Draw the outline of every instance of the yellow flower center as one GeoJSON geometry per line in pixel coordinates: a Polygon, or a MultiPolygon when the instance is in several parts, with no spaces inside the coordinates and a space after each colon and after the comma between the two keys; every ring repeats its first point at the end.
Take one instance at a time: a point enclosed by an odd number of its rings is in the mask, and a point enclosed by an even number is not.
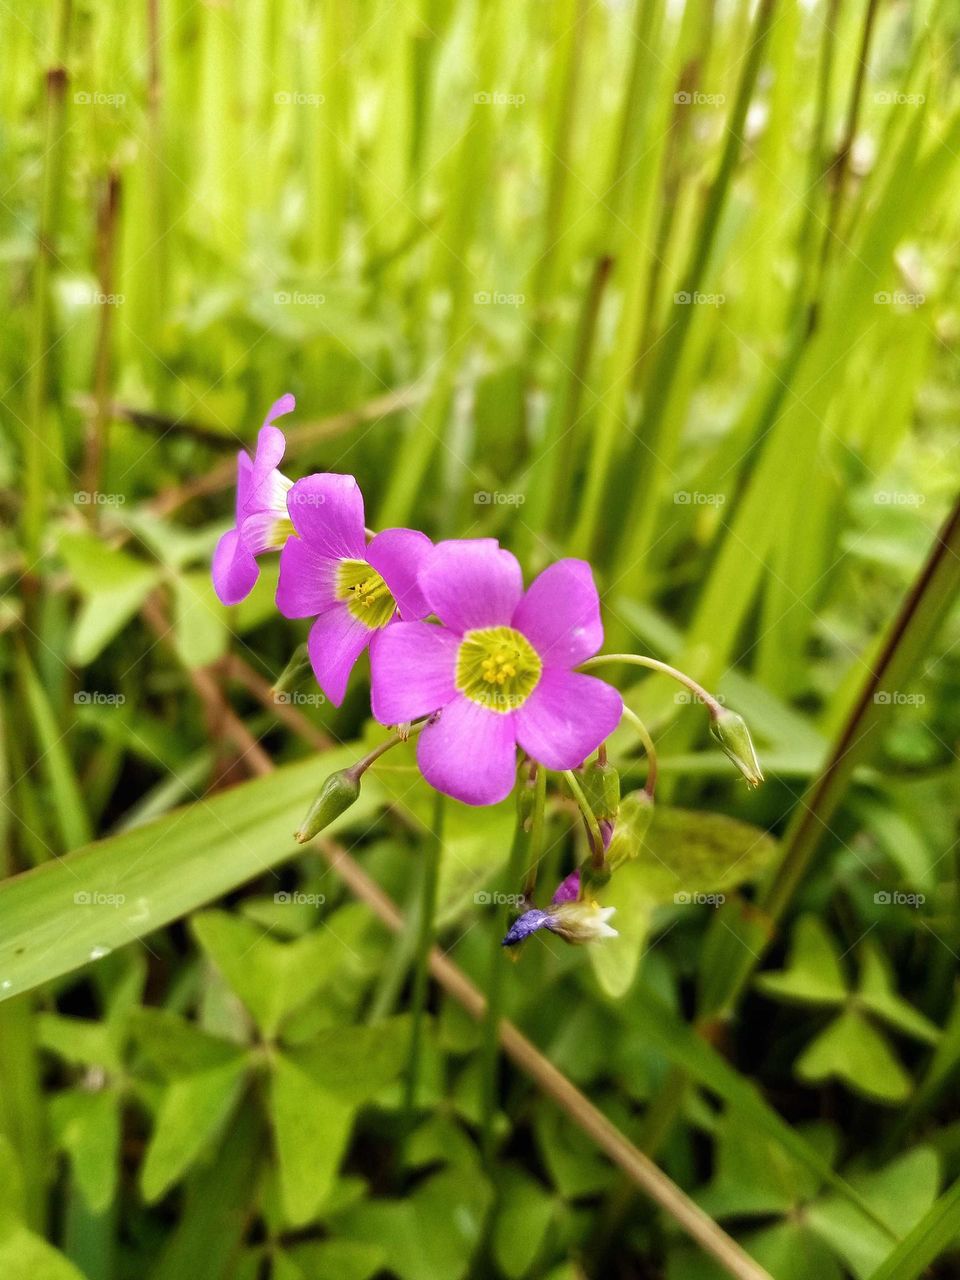
{"type": "Polygon", "coordinates": [[[458,651],[455,678],[456,688],[473,701],[491,710],[506,714],[521,707],[539,683],[542,670],[541,659],[528,640],[518,631],[509,627],[492,627],[469,631],[465,634],[458,651]]]}
{"type": "Polygon", "coordinates": [[[395,599],[381,576],[364,560],[343,559],[337,568],[336,591],[337,598],[346,601],[349,612],[371,630],[382,629],[391,620],[397,608],[395,599]]]}
{"type": "Polygon", "coordinates": [[[282,550],[290,536],[297,536],[296,531],[290,518],[285,514],[278,515],[273,524],[267,549],[274,550],[282,550]]]}

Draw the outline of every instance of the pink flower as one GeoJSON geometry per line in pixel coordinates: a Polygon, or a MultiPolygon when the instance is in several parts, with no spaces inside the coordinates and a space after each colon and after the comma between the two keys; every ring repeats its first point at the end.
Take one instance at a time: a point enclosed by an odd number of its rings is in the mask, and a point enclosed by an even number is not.
{"type": "Polygon", "coordinates": [[[603,637],[598,595],[588,563],[566,559],[546,568],[524,593],[521,570],[516,558],[490,538],[441,542],[426,559],[418,580],[428,610],[436,614],[442,625],[403,621],[381,634],[371,651],[373,713],[382,724],[401,723],[440,711],[437,719],[420,732],[417,751],[420,768],[435,789],[470,804],[483,805],[503,800],[514,786],[517,745],[548,769],[561,770],[577,767],[617,727],[623,707],[619,693],[603,681],[571,670],[599,650],[603,637]]]}
{"type": "Polygon", "coordinates": [[[366,543],[363,497],[353,476],[328,473],[308,476],[294,484],[287,495],[287,508],[296,536],[289,537],[281,554],[277,606],[287,618],[316,617],[308,638],[308,650],[317,681],[326,696],[337,706],[342,702],[351,671],[361,652],[397,618],[422,619],[430,611],[417,584],[418,570],[433,546],[425,534],[409,529],[386,529],[366,543]]]}
{"type": "Polygon", "coordinates": [[[221,537],[215,550],[212,565],[212,576],[216,594],[224,605],[235,605],[247,597],[259,577],[258,555],[267,550],[280,550],[290,533],[290,525],[286,505],[286,494],[293,483],[276,470],[285,452],[285,439],[282,431],[272,425],[275,419],[292,411],[296,403],[293,395],[288,393],[272,404],[259,433],[254,460],[243,450],[238,453],[238,461],[235,526],[221,537]]]}

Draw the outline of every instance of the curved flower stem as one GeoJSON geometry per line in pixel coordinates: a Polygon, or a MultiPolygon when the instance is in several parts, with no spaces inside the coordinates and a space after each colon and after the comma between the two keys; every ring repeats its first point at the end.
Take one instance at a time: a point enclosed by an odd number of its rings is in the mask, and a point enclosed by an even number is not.
{"type": "Polygon", "coordinates": [[[647,775],[644,789],[647,795],[652,799],[654,795],[658,773],[658,759],[656,749],[652,738],[644,722],[624,703],[622,715],[630,722],[637,732],[645,751],[647,758],[647,775]]]}
{"type": "Polygon", "coordinates": [[[404,733],[398,732],[374,749],[351,766],[349,771],[357,780],[377,760],[388,751],[421,731],[429,721],[429,716],[411,725],[410,729],[404,733]]]}
{"type": "Polygon", "coordinates": [[[422,870],[421,903],[418,939],[414,967],[414,983],[411,1004],[412,1021],[408,1065],[404,1093],[404,1132],[408,1134],[412,1126],[412,1113],[415,1105],[423,1038],[423,1026],[429,976],[430,953],[432,949],[440,857],[443,838],[444,796],[438,792],[435,798],[432,833],[427,841],[422,870]]]}
{"type": "Polygon", "coordinates": [[[598,868],[602,867],[604,859],[604,846],[603,839],[599,824],[573,771],[564,769],[563,774],[583,815],[587,827],[592,857],[593,865],[598,868]]]}
{"type": "Polygon", "coordinates": [[[598,665],[620,663],[645,667],[670,676],[686,687],[705,705],[712,716],[720,714],[723,710],[721,703],[690,676],[669,664],[645,655],[623,654],[602,654],[588,660],[580,665],[581,671],[598,665]]]}

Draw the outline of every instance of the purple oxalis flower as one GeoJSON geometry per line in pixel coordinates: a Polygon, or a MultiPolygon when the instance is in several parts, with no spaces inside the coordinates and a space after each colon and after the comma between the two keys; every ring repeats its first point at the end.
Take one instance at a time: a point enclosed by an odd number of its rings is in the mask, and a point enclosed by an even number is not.
{"type": "Polygon", "coordinates": [[[267,550],[280,550],[291,531],[285,497],[292,483],[277,470],[285,450],[285,440],[282,430],[272,425],[274,420],[292,411],[296,404],[294,396],[288,393],[276,401],[269,410],[259,433],[254,459],[243,449],[238,455],[235,527],[223,535],[217,544],[212,563],[212,576],[216,594],[224,605],[235,605],[247,597],[259,577],[258,555],[267,550]]]}
{"type": "Polygon", "coordinates": [[[294,484],[287,495],[287,508],[296,536],[289,537],[281,553],[277,606],[287,618],[315,617],[307,643],[316,680],[327,697],[336,705],[341,704],[352,669],[361,652],[397,619],[423,619],[430,610],[417,584],[417,573],[433,545],[424,533],[403,528],[383,530],[366,543],[363,497],[353,476],[328,473],[308,476],[294,484]]]}
{"type": "Polygon", "coordinates": [[[471,804],[486,805],[505,799],[514,785],[517,745],[548,769],[563,770],[578,766],[617,727],[623,707],[619,693],[603,681],[571,669],[597,652],[603,639],[598,596],[589,564],[580,560],[564,559],[545,569],[524,593],[520,564],[492,538],[441,542],[425,560],[418,579],[428,610],[436,614],[442,625],[403,621],[382,634],[372,652],[372,711],[381,724],[401,723],[440,711],[438,718],[419,733],[417,756],[423,775],[439,791],[471,804]]]}

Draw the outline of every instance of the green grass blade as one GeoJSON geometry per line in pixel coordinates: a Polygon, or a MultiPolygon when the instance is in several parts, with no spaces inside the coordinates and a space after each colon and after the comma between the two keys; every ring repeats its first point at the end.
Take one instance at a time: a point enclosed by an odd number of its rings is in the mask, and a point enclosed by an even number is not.
{"type": "MultiPolygon", "coordinates": [[[[318,789],[322,776],[352,762],[359,752],[349,747],[281,769],[273,774],[200,801],[149,824],[92,845],[0,884],[0,1001],[77,968],[180,917],[278,865],[301,849],[291,834],[318,789]]],[[[381,793],[376,781],[367,777],[360,800],[338,824],[364,822],[378,809],[381,793]]]]}
{"type": "Polygon", "coordinates": [[[936,1201],[928,1212],[891,1253],[880,1267],[870,1276],[868,1280],[915,1280],[945,1250],[956,1241],[960,1228],[960,1178],[936,1201]]]}

